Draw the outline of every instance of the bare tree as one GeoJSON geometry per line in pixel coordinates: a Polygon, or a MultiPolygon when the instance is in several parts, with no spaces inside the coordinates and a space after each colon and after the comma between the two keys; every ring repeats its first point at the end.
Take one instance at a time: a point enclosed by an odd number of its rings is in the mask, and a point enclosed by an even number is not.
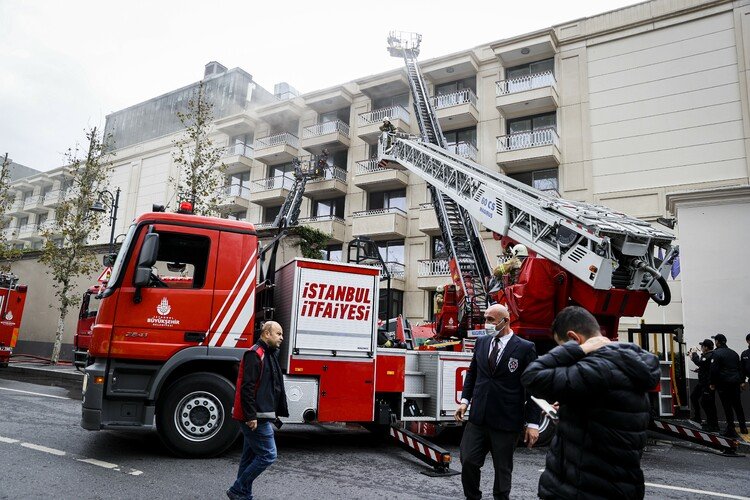
{"type": "Polygon", "coordinates": [[[188,101],[186,111],[176,113],[185,129],[184,134],[173,142],[174,149],[173,159],[179,168],[177,178],[169,179],[175,187],[179,198],[193,200],[195,214],[216,216],[220,214],[219,207],[223,197],[222,188],[225,183],[224,174],[227,166],[221,162],[222,148],[215,147],[210,137],[213,120],[213,106],[206,94],[205,83],[201,81],[193,96],[188,101]]]}
{"type": "Polygon", "coordinates": [[[2,228],[0,228],[0,272],[9,272],[11,262],[19,258],[22,252],[11,245],[8,241],[5,229],[5,224],[7,216],[15,199],[14,195],[10,188],[11,187],[10,166],[12,163],[5,152],[0,169],[0,221],[2,221],[2,228]]]}
{"type": "Polygon", "coordinates": [[[111,162],[105,160],[104,153],[107,147],[106,138],[101,137],[96,128],[86,131],[88,147],[85,157],[81,158],[79,145],[67,151],[66,156],[71,185],[68,191],[70,195],[65,198],[55,210],[55,220],[42,233],[46,240],[40,261],[48,266],[56,296],[60,301],[56,306],[59,314],[51,360],[52,365],[58,362],[64,331],[64,322],[69,310],[80,302],[81,295],[75,286],[76,278],[91,275],[100,265],[97,261],[95,252],[89,244],[89,238],[97,236],[102,224],[101,214],[89,209],[97,201],[100,191],[106,187],[112,167],[111,162]]]}

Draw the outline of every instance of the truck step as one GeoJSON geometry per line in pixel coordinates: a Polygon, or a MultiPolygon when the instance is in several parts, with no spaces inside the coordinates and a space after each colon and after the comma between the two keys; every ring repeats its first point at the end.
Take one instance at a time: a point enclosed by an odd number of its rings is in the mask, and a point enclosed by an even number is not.
{"type": "Polygon", "coordinates": [[[432,395],[425,393],[404,393],[403,398],[425,399],[429,399],[432,395]]]}
{"type": "Polygon", "coordinates": [[[408,370],[404,372],[406,376],[425,376],[425,374],[424,372],[416,371],[410,371],[408,370]]]}

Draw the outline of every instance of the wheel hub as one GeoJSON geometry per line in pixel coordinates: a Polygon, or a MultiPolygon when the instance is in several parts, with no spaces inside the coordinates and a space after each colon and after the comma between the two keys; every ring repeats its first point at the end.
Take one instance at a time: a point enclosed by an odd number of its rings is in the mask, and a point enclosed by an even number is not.
{"type": "Polygon", "coordinates": [[[215,435],[221,427],[224,419],[224,409],[219,398],[210,393],[197,391],[184,396],[176,407],[174,417],[177,430],[184,438],[193,441],[206,441],[215,435]]]}

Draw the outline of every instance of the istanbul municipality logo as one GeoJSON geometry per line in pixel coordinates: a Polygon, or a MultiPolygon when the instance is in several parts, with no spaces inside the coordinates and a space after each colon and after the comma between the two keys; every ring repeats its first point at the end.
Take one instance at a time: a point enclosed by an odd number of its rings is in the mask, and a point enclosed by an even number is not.
{"type": "Polygon", "coordinates": [[[158,304],[156,309],[158,314],[162,316],[165,316],[170,313],[171,309],[171,307],[166,297],[163,297],[160,303],[158,304]]]}

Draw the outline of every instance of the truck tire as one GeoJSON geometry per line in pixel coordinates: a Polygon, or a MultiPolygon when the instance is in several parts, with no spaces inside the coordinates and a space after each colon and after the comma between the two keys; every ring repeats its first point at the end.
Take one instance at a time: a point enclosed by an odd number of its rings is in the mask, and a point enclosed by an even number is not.
{"type": "Polygon", "coordinates": [[[177,380],[160,393],[164,396],[157,404],[156,419],[158,433],[167,448],[174,454],[185,457],[211,457],[221,454],[229,448],[237,438],[240,430],[237,422],[232,419],[231,413],[234,396],[234,386],[228,379],[216,374],[204,372],[185,376],[177,380]]]}

